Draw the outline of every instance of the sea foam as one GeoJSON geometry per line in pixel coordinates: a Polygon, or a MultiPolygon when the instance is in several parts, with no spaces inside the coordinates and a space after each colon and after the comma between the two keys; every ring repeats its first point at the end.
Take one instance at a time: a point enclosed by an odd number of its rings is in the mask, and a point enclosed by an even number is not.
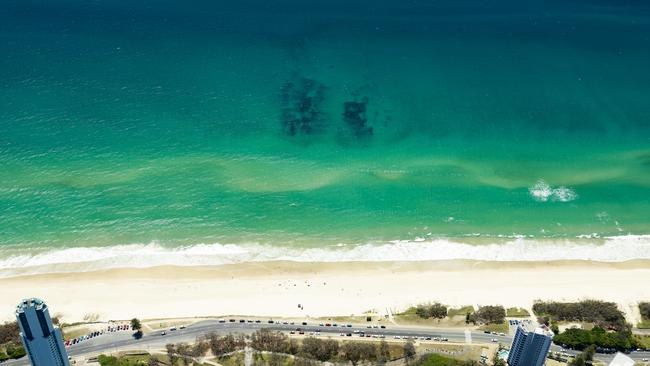
{"type": "Polygon", "coordinates": [[[562,260],[587,260],[609,262],[618,262],[636,259],[650,259],[650,235],[626,235],[601,238],[591,236],[571,239],[541,239],[516,237],[489,244],[470,244],[451,239],[403,240],[380,244],[346,245],[324,248],[300,248],[254,244],[246,245],[224,244],[201,244],[172,248],[155,243],[122,245],[103,247],[84,247],[57,249],[32,252],[5,249],[0,251],[0,277],[11,277],[21,275],[60,272],[80,272],[116,268],[144,268],[164,265],[187,266],[211,266],[237,263],[277,261],[318,262],[387,261],[481,260],[490,261],[539,261],[562,260]]]}
{"type": "Polygon", "coordinates": [[[561,202],[567,202],[572,201],[578,198],[578,196],[575,191],[569,188],[561,186],[554,188],[547,183],[543,180],[538,180],[533,186],[529,188],[529,192],[532,198],[540,202],[554,201],[561,202]]]}

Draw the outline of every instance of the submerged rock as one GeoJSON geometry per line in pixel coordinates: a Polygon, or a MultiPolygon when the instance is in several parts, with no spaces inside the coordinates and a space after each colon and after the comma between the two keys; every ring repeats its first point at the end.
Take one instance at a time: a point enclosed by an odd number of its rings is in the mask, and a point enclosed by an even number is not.
{"type": "Polygon", "coordinates": [[[307,78],[301,77],[294,81],[290,81],[284,84],[281,89],[282,115],[283,128],[286,134],[292,136],[299,134],[309,135],[318,132],[322,129],[323,115],[321,108],[324,98],[325,86],[318,81],[307,78]]]}
{"type": "Polygon", "coordinates": [[[361,101],[349,101],[344,103],[344,107],[343,118],[346,123],[352,130],[355,136],[360,138],[361,137],[373,135],[373,128],[367,125],[368,119],[366,111],[367,111],[368,98],[363,97],[361,101]]]}

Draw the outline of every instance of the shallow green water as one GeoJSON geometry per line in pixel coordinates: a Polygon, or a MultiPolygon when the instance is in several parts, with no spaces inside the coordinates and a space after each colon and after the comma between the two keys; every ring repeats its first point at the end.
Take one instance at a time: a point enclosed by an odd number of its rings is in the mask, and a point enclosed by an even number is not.
{"type": "Polygon", "coordinates": [[[92,247],[154,242],[167,248],[195,244],[256,244],[296,248],[436,238],[523,236],[539,238],[568,238],[595,233],[599,236],[650,235],[650,10],[642,2],[505,3],[488,7],[468,2],[405,5],[389,2],[348,4],[335,2],[312,9],[290,1],[261,5],[249,1],[235,8],[197,3],[191,8],[161,1],[137,7],[118,2],[107,4],[7,2],[0,16],[0,236],[3,258],[46,248],[92,247]],[[310,132],[289,133],[286,109],[298,109],[311,102],[310,132]],[[344,102],[367,102],[366,129],[358,133],[344,117],[344,102]]]}

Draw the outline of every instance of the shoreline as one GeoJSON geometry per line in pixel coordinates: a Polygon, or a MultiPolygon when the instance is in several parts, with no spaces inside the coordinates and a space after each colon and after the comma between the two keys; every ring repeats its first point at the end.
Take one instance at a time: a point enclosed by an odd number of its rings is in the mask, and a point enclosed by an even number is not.
{"type": "Polygon", "coordinates": [[[501,304],[506,307],[530,308],[535,300],[571,301],[587,298],[616,302],[626,314],[629,322],[636,322],[639,314],[634,305],[639,301],[650,299],[650,287],[643,279],[650,278],[650,259],[621,262],[562,261],[526,262],[509,262],[452,260],[447,261],[395,262],[314,262],[310,263],[282,261],[187,267],[167,266],[139,269],[115,269],[87,272],[42,274],[0,279],[0,321],[12,320],[14,306],[24,297],[40,297],[47,301],[53,314],[59,314],[66,323],[83,321],[85,317],[95,317],[100,320],[171,318],[244,314],[252,316],[311,317],[358,315],[372,309],[380,314],[399,311],[416,304],[436,301],[452,306],[501,304]]]}
{"type": "Polygon", "coordinates": [[[34,252],[27,248],[0,248],[0,279],[34,274],[63,273],[75,272],[81,273],[124,268],[153,268],[162,266],[197,267],[288,261],[300,263],[347,263],[351,262],[380,263],[384,262],[455,261],[525,262],[530,263],[542,261],[589,261],[614,263],[638,260],[650,260],[650,235],[622,235],[609,237],[553,238],[531,238],[523,237],[501,238],[468,237],[464,238],[418,238],[411,240],[395,240],[383,243],[323,246],[278,246],[259,244],[200,244],[172,247],[156,243],[116,245],[103,247],[99,246],[40,249],[34,252]]]}

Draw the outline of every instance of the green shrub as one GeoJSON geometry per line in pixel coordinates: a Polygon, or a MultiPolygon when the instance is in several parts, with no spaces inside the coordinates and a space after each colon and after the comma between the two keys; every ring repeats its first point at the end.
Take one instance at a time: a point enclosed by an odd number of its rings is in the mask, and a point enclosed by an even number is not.
{"type": "Polygon", "coordinates": [[[432,318],[439,319],[446,318],[448,311],[447,307],[439,303],[435,303],[428,305],[418,305],[415,309],[415,313],[420,317],[426,319],[432,318]]]}
{"type": "Polygon", "coordinates": [[[544,316],[550,316],[553,320],[566,321],[582,321],[591,322],[601,327],[615,329],[623,329],[625,326],[625,320],[624,316],[615,303],[593,300],[584,300],[584,301],[572,303],[550,302],[536,302],[533,306],[533,310],[537,315],[544,316]]]}
{"type": "Polygon", "coordinates": [[[481,306],[479,310],[474,313],[470,315],[468,320],[475,323],[479,322],[487,324],[497,324],[504,323],[506,314],[505,309],[501,306],[481,306]]]}
{"type": "Polygon", "coordinates": [[[22,345],[16,345],[12,343],[9,343],[5,345],[5,351],[10,358],[15,359],[20,358],[26,355],[26,351],[22,345]]]}
{"type": "Polygon", "coordinates": [[[608,331],[599,327],[595,327],[591,330],[571,328],[559,334],[555,335],[553,339],[554,343],[566,346],[573,349],[583,350],[589,346],[594,345],[598,347],[615,349],[621,351],[629,350],[635,348],[637,342],[629,329],[617,331],[608,331]]]}
{"type": "Polygon", "coordinates": [[[423,357],[417,364],[417,366],[464,366],[473,364],[473,362],[471,361],[464,362],[437,354],[432,354],[423,357]]]}
{"type": "Polygon", "coordinates": [[[639,308],[641,316],[647,321],[650,321],[650,302],[642,302],[639,304],[639,308]]]}

